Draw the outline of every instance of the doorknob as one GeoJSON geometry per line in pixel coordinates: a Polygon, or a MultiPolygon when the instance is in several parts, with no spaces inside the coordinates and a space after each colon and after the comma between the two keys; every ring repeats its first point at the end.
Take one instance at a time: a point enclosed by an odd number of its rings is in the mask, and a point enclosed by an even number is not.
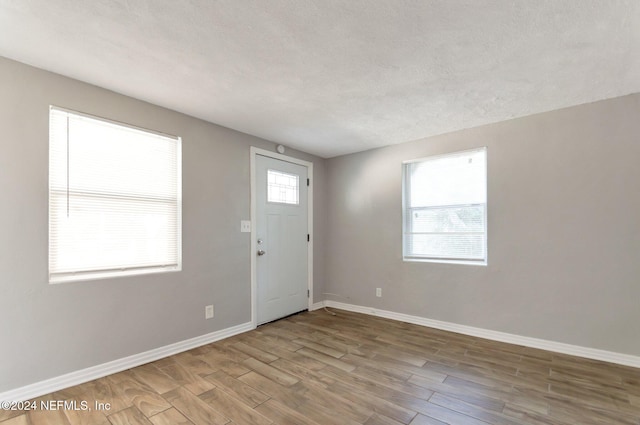
{"type": "Polygon", "coordinates": [[[258,256],[262,256],[262,255],[266,254],[266,251],[262,250],[258,250],[257,253],[258,256]]]}

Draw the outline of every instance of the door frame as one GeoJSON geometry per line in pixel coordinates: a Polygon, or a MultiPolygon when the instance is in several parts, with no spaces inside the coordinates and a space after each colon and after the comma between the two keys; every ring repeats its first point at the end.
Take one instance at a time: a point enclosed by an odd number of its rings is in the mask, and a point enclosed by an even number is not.
{"type": "Polygon", "coordinates": [[[252,146],[250,148],[250,187],[251,205],[250,209],[251,231],[251,251],[250,255],[251,267],[251,321],[253,329],[257,327],[257,259],[256,255],[257,249],[257,233],[256,225],[257,221],[256,204],[257,189],[256,178],[256,157],[259,155],[292,163],[306,167],[308,171],[307,175],[309,179],[310,183],[308,187],[308,202],[307,206],[308,212],[308,227],[307,231],[310,236],[307,255],[308,266],[307,279],[307,288],[309,292],[308,303],[308,309],[311,310],[313,303],[313,245],[314,241],[313,232],[313,187],[314,183],[313,174],[313,163],[311,162],[292,157],[252,146]]]}

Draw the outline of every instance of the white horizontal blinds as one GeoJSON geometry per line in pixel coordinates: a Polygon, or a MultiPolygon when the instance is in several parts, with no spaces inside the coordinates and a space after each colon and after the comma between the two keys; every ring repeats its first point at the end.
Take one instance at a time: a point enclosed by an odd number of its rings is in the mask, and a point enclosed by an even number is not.
{"type": "Polygon", "coordinates": [[[143,272],[158,269],[176,270],[180,265],[180,139],[148,132],[53,108],[50,112],[50,157],[49,264],[51,281],[100,277],[111,272],[134,271],[143,272]]]}
{"type": "Polygon", "coordinates": [[[483,149],[468,151],[430,158],[425,160],[405,164],[405,257],[473,261],[486,261],[486,149],[483,149]]]}

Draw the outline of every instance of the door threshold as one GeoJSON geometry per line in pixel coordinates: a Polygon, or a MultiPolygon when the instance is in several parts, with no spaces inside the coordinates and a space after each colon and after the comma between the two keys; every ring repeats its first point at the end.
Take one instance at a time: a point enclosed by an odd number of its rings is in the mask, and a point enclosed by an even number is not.
{"type": "Polygon", "coordinates": [[[303,313],[307,312],[309,311],[308,307],[307,309],[301,310],[297,312],[275,319],[272,320],[258,325],[257,327],[258,327],[272,323],[289,318],[290,317],[303,313]]]}

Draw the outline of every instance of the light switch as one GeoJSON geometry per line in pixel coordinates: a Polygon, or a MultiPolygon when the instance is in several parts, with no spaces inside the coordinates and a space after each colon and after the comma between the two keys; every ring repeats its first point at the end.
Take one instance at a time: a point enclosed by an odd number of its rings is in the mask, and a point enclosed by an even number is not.
{"type": "Polygon", "coordinates": [[[242,220],[241,223],[241,232],[251,232],[251,221],[247,220],[242,220]]]}

